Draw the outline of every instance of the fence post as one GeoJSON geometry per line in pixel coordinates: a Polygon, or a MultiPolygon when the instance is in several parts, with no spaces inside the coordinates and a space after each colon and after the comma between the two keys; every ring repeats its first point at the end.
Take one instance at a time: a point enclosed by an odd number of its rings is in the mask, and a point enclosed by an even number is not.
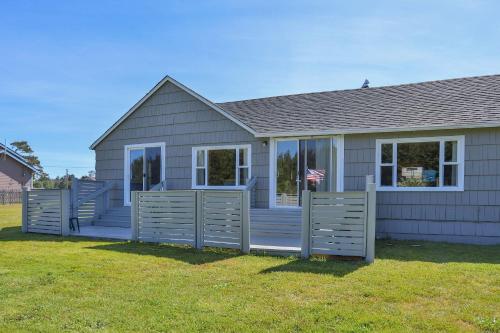
{"type": "Polygon", "coordinates": [[[76,178],[74,178],[71,185],[71,217],[73,218],[77,218],[78,216],[78,200],[79,184],[79,180],[76,178]]]}
{"type": "Polygon", "coordinates": [[[310,247],[311,243],[310,232],[310,223],[311,225],[310,216],[310,210],[311,192],[305,189],[302,193],[302,236],[301,253],[301,257],[305,259],[309,258],[310,254],[310,247]]]}
{"type": "Polygon", "coordinates": [[[131,191],[131,196],[131,240],[136,241],[138,240],[138,198],[139,192],[135,191],[131,191]]]}
{"type": "Polygon", "coordinates": [[[65,189],[61,190],[60,189],[61,207],[61,236],[65,236],[69,235],[70,231],[69,227],[70,213],[70,195],[69,190],[65,189]]]}
{"type": "Polygon", "coordinates": [[[203,215],[202,217],[203,211],[203,204],[202,191],[198,190],[196,191],[195,192],[195,209],[196,213],[195,226],[195,246],[198,250],[203,248],[203,215]]]}
{"type": "Polygon", "coordinates": [[[375,241],[376,219],[376,187],[373,181],[374,177],[370,175],[366,177],[367,182],[366,186],[367,196],[367,206],[366,241],[366,254],[365,261],[369,263],[373,263],[375,255],[375,241]]]}
{"type": "Polygon", "coordinates": [[[24,232],[24,233],[28,232],[28,202],[29,204],[28,198],[29,192],[27,188],[23,186],[22,193],[22,232],[24,232]]]}
{"type": "Polygon", "coordinates": [[[248,190],[242,191],[241,197],[242,199],[242,212],[241,210],[242,218],[242,223],[241,230],[242,234],[241,243],[241,251],[247,255],[250,251],[250,208],[249,210],[250,204],[250,194],[248,190]]]}

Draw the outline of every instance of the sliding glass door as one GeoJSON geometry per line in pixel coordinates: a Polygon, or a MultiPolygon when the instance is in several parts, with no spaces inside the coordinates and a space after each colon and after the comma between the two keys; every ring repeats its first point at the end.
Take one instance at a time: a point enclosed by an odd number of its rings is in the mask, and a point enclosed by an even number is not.
{"type": "Polygon", "coordinates": [[[124,194],[124,204],[130,204],[130,195],[132,191],[146,191],[150,190],[164,179],[164,144],[145,144],[143,145],[131,145],[125,147],[124,194]]]}
{"type": "Polygon", "coordinates": [[[310,139],[278,140],[276,143],[276,170],[275,203],[276,207],[298,207],[302,205],[302,201],[301,194],[303,190],[308,190],[316,192],[323,192],[330,191],[335,188],[335,176],[336,150],[331,138],[320,138],[316,139],[310,139]]]}
{"type": "Polygon", "coordinates": [[[298,172],[299,168],[299,152],[298,141],[294,140],[289,141],[278,141],[276,147],[276,206],[293,206],[297,207],[299,204],[299,185],[300,181],[298,172]]]}

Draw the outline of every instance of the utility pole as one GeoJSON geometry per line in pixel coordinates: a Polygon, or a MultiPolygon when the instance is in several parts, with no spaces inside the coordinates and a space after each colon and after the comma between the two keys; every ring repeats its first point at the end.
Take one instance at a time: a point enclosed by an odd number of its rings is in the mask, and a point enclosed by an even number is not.
{"type": "Polygon", "coordinates": [[[68,169],[66,169],[66,177],[65,175],[66,179],[66,189],[69,189],[69,176],[68,169]]]}

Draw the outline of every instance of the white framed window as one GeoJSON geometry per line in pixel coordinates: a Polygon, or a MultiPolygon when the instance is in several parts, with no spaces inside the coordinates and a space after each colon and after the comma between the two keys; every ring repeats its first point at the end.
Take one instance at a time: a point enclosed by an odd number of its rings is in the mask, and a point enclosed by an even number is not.
{"type": "Polygon", "coordinates": [[[464,177],[464,136],[448,136],[444,137],[426,137],[410,138],[380,139],[376,140],[376,182],[378,191],[463,191],[464,177]]]}
{"type": "Polygon", "coordinates": [[[192,189],[243,189],[251,177],[251,145],[229,145],[225,146],[216,146],[192,147],[192,189]]]}

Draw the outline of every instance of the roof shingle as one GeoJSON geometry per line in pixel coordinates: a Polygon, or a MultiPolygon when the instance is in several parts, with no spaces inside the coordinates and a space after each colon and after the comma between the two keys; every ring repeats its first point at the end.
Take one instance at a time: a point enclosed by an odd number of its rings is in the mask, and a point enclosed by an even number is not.
{"type": "Polygon", "coordinates": [[[289,95],[222,103],[216,104],[221,108],[254,130],[261,136],[269,134],[315,132],[347,133],[389,129],[394,130],[420,129],[454,127],[500,126],[500,75],[483,76],[380,87],[289,95]]]}

